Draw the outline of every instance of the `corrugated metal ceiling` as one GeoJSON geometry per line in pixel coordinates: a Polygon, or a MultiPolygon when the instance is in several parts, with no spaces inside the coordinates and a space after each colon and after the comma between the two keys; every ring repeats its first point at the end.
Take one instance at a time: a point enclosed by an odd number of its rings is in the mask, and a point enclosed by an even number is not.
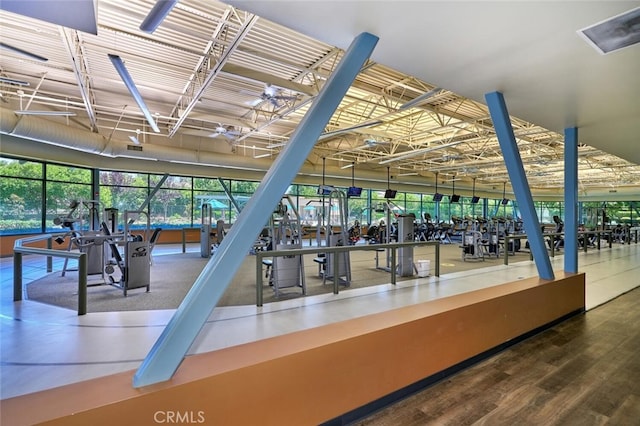
{"type": "MultiPolygon", "coordinates": [[[[251,26],[249,14],[216,1],[181,0],[154,34],[143,33],[138,27],[155,3],[150,0],[101,0],[98,4],[98,35],[88,34],[0,10],[0,23],[3,43],[47,57],[48,62],[40,62],[4,49],[0,57],[1,76],[28,82],[29,86],[0,83],[3,108],[39,110],[75,111],[76,117],[47,118],[108,136],[116,143],[130,144],[128,136],[142,133],[144,143],[170,146],[179,139],[181,148],[205,151],[230,151],[238,155],[253,156],[257,149],[276,155],[302,118],[311,102],[339,61],[343,51],[259,18],[251,26]],[[145,102],[161,127],[161,134],[154,134],[109,60],[108,54],[121,56],[145,102]],[[222,61],[226,61],[198,99],[194,99],[206,78],[222,61]],[[243,39],[234,44],[244,25],[250,26],[243,39]],[[222,126],[233,132],[222,138],[216,130],[222,126]],[[269,97],[265,90],[268,84],[278,89],[269,97]],[[96,129],[91,125],[90,112],[95,113],[96,129]],[[192,107],[185,119],[182,115],[190,103],[192,107]],[[169,137],[177,123],[176,135],[169,137]]],[[[387,65],[371,63],[363,70],[325,129],[334,135],[319,139],[312,161],[324,159],[337,168],[351,161],[362,168],[385,173],[388,167],[409,177],[414,172],[417,180],[438,176],[461,181],[458,187],[472,184],[491,186],[508,180],[486,106],[443,90],[412,107],[401,110],[400,106],[435,88],[434,84],[397,72],[387,65]]],[[[513,117],[514,128],[527,169],[532,188],[562,190],[562,136],[513,117]]],[[[625,175],[619,185],[639,184],[640,168],[596,149],[581,147],[580,178],[583,187],[608,187],[625,175]]]]}

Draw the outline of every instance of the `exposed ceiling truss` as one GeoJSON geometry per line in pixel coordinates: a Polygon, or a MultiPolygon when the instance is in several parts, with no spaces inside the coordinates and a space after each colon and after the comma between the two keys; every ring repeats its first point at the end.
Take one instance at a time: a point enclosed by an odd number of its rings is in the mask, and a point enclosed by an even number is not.
{"type": "MultiPolygon", "coordinates": [[[[75,117],[46,117],[74,128],[101,134],[115,143],[129,144],[131,135],[140,135],[140,143],[205,152],[211,151],[256,158],[275,157],[284,146],[344,53],[341,49],[327,45],[220,2],[204,0],[181,0],[154,34],[143,33],[138,27],[154,4],[151,0],[101,0],[98,4],[98,35],[89,34],[0,10],[2,37],[6,43],[47,58],[46,63],[3,49],[0,61],[1,108],[74,112],[75,117]],[[121,55],[162,131],[153,133],[108,60],[108,54],[121,55]],[[30,84],[25,86],[9,82],[8,78],[30,84]],[[227,138],[214,138],[226,131],[227,138]]],[[[487,107],[440,87],[396,71],[387,65],[370,62],[365,66],[332,117],[307,162],[318,165],[325,161],[339,173],[345,164],[386,176],[387,170],[416,183],[455,178],[461,184],[495,187],[509,181],[487,107]]],[[[512,116],[513,126],[531,188],[563,191],[563,136],[512,116]]],[[[640,185],[640,167],[584,144],[579,151],[579,178],[582,189],[640,185]]]]}

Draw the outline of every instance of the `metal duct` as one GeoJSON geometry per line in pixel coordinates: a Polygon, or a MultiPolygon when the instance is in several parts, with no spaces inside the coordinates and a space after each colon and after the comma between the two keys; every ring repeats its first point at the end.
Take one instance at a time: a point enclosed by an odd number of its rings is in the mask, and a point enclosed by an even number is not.
{"type": "Polygon", "coordinates": [[[107,144],[107,140],[99,134],[83,130],[73,128],[69,126],[35,116],[24,115],[19,117],[10,110],[2,109],[0,117],[1,126],[0,131],[4,133],[41,142],[52,144],[96,154],[103,154],[103,151],[107,144]]]}
{"type": "Polygon", "coordinates": [[[143,146],[143,151],[131,151],[127,149],[127,143],[122,141],[113,141],[109,143],[107,139],[100,135],[86,130],[71,127],[64,124],[34,116],[25,116],[19,117],[10,110],[0,108],[0,132],[18,137],[90,153],[112,157],[122,157],[203,165],[259,171],[267,171],[271,163],[270,160],[258,160],[240,156],[210,152],[201,152],[184,149],[148,144],[143,146]]]}
{"type": "Polygon", "coordinates": [[[3,108],[0,108],[0,133],[11,134],[16,125],[18,121],[18,116],[13,112],[3,108]]]}

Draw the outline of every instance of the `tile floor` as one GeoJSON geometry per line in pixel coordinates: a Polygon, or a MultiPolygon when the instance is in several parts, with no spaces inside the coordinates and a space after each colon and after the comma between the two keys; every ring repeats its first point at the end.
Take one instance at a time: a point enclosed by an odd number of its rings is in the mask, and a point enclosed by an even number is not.
{"type": "MultiPolygon", "coordinates": [[[[13,303],[13,258],[0,258],[0,279],[1,379],[0,398],[4,399],[70,383],[138,368],[140,364],[173,314],[173,310],[97,313],[78,316],[76,312],[27,300],[13,303]]],[[[409,304],[417,303],[537,275],[534,262],[524,261],[507,266],[501,265],[432,277],[404,281],[395,286],[387,285],[342,291],[339,295],[328,294],[273,303],[262,307],[244,306],[216,308],[191,348],[189,353],[199,353],[369,314],[409,304]]],[[[640,285],[640,244],[631,244],[579,253],[579,271],[587,273],[587,310],[599,305],[640,285]]],[[[44,256],[24,256],[24,283],[46,274],[44,256]]],[[[181,251],[181,246],[156,246],[154,256],[181,251]]],[[[563,270],[563,256],[557,254],[551,261],[554,269],[563,270]]],[[[55,265],[53,270],[61,270],[61,265],[55,265]]],[[[188,250],[200,250],[194,246],[188,250]]]]}

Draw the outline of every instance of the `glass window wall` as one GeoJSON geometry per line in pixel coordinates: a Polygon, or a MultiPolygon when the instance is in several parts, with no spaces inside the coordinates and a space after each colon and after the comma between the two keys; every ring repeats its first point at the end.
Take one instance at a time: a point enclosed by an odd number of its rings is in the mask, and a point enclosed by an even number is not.
{"type": "MultiPolygon", "coordinates": [[[[0,234],[22,234],[61,231],[54,223],[54,219],[70,214],[74,201],[92,200],[92,169],[83,168],[4,157],[0,157],[0,195],[2,202],[0,213],[0,234]]],[[[222,218],[226,223],[234,223],[237,217],[236,205],[242,208],[258,187],[260,182],[183,176],[168,176],[147,205],[153,227],[173,228],[199,227],[201,223],[201,206],[205,201],[212,206],[212,222],[222,218]]],[[[482,217],[489,219],[519,219],[519,212],[515,200],[480,199],[478,203],[471,203],[471,197],[460,197],[459,201],[451,203],[447,195],[439,202],[433,201],[433,194],[397,192],[394,198],[385,198],[385,190],[370,190],[365,188],[359,197],[348,198],[348,227],[357,221],[365,227],[371,224],[377,225],[389,217],[393,222],[399,214],[414,214],[417,222],[423,222],[427,213],[433,222],[453,223],[453,218],[466,219],[482,217]]],[[[164,176],[153,174],[102,170],[98,174],[100,208],[116,208],[121,216],[125,210],[139,210],[164,176]]],[[[579,221],[589,228],[621,225],[638,226],[640,214],[638,201],[579,202],[579,221]]],[[[337,205],[329,206],[329,196],[318,195],[318,185],[293,184],[288,191],[299,212],[304,226],[316,226],[324,223],[323,217],[330,217],[333,224],[339,224],[339,213],[337,205]]],[[[563,202],[534,202],[540,222],[552,226],[554,215],[563,218],[563,202]]]]}
{"type": "Polygon", "coordinates": [[[0,158],[0,198],[2,206],[0,210],[0,234],[39,233],[43,231],[43,197],[44,179],[43,164],[34,162],[7,158],[0,158]]]}

